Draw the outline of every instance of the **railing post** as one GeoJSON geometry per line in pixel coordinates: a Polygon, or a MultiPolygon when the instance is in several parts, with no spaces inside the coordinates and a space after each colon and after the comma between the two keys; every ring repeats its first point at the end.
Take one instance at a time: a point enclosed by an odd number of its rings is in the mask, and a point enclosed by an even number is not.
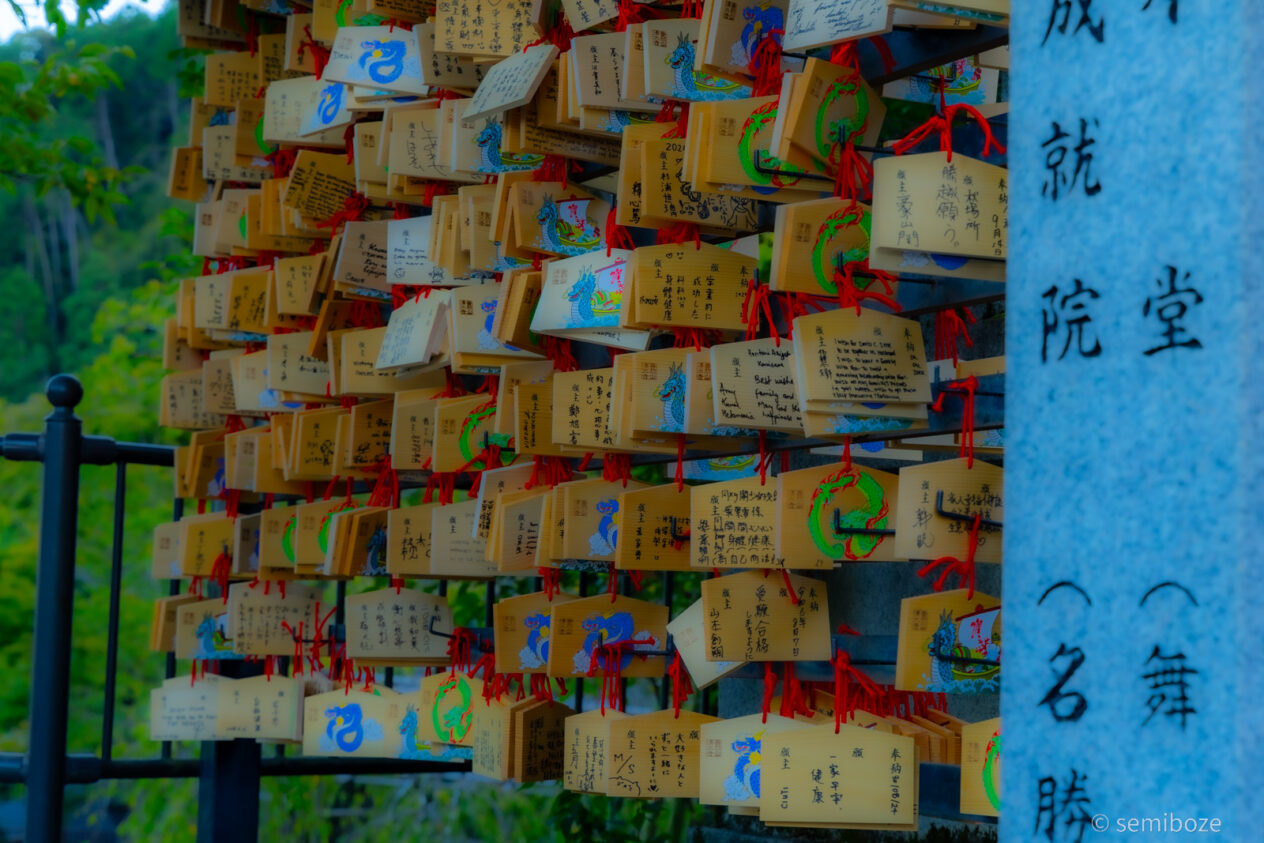
{"type": "Polygon", "coordinates": [[[45,393],[55,410],[46,418],[42,447],[43,480],[37,572],[30,700],[30,735],[27,759],[26,839],[35,843],[55,843],[61,839],[66,760],[74,578],[82,428],[73,410],[83,397],[83,388],[73,376],[61,374],[49,380],[45,393]]]}
{"type": "MultiPolygon", "coordinates": [[[[253,739],[236,739],[223,741],[203,741],[201,745],[198,808],[198,827],[197,840],[201,843],[217,843],[222,840],[237,843],[253,843],[258,836],[261,760],[261,744],[253,739]]],[[[222,661],[219,672],[226,677],[241,678],[261,672],[260,666],[237,661],[222,661]]]]}

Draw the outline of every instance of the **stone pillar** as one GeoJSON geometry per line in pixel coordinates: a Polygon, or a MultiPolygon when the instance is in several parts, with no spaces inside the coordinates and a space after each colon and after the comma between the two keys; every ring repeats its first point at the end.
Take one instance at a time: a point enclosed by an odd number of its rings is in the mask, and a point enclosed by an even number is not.
{"type": "Polygon", "coordinates": [[[1004,594],[1003,772],[1001,840],[1042,840],[1112,839],[1168,839],[1178,820],[1205,818],[1229,840],[1257,838],[1264,777],[1259,725],[1264,641],[1264,584],[1256,562],[1264,472],[1264,336],[1261,249],[1264,244],[1264,130],[1261,85],[1264,4],[1256,0],[1024,0],[1013,5],[1011,171],[1004,594]]]}

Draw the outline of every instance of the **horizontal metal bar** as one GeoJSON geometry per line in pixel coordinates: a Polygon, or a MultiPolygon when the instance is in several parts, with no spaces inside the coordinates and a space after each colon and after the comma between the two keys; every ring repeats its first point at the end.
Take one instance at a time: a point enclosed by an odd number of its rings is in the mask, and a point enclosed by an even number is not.
{"type": "MultiPolygon", "coordinates": [[[[112,438],[100,436],[83,436],[81,448],[81,463],[102,465],[120,463],[173,467],[175,450],[173,446],[142,443],[118,442],[112,438]]],[[[18,461],[43,461],[41,435],[30,433],[11,433],[0,436],[0,458],[18,461]]]]}
{"type": "Polygon", "coordinates": [[[12,433],[0,436],[0,458],[18,461],[42,461],[40,435],[30,433],[12,433]]]}
{"type": "MultiPolygon", "coordinates": [[[[261,759],[261,774],[270,776],[393,774],[463,773],[471,771],[471,761],[448,762],[378,758],[307,757],[299,756],[273,757],[261,759]]],[[[113,779],[196,778],[200,772],[200,761],[196,759],[117,759],[106,761],[88,753],[67,755],[67,783],[84,784],[113,779]]],[[[26,757],[20,753],[0,753],[0,783],[9,784],[24,783],[26,774],[26,757]]]]}

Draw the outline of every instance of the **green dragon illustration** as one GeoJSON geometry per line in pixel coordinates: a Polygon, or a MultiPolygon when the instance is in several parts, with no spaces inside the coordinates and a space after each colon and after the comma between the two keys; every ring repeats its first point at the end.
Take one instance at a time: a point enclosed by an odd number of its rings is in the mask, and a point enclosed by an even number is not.
{"type": "Polygon", "coordinates": [[[800,174],[806,172],[801,168],[783,161],[764,150],[755,147],[755,142],[765,126],[769,126],[776,120],[778,101],[774,100],[755,109],[743,125],[738,144],[739,157],[744,173],[756,185],[755,190],[762,193],[771,193],[780,188],[792,187],[802,180],[800,174]],[[781,171],[778,175],[757,170],[757,163],[762,168],[781,171]]]}
{"type": "Polygon", "coordinates": [[[837,472],[822,480],[814,491],[808,515],[809,532],[817,548],[828,558],[856,560],[866,558],[874,552],[882,540],[881,536],[853,534],[833,535],[833,521],[826,511],[837,493],[853,487],[858,488],[866,501],[862,508],[840,513],[842,528],[867,529],[882,529],[887,527],[889,506],[881,485],[869,474],[854,468],[837,472]]]}
{"type": "MultiPolygon", "coordinates": [[[[856,246],[841,255],[842,264],[868,258],[872,214],[856,205],[849,205],[832,212],[818,229],[812,254],[812,264],[816,281],[823,290],[832,295],[838,292],[834,278],[834,267],[829,265],[826,258],[826,251],[835,236],[844,229],[858,225],[864,234],[865,240],[863,246],[856,246]]],[[[864,285],[856,284],[862,288],[873,281],[865,278],[864,285]]]]}
{"type": "MultiPolygon", "coordinates": [[[[475,431],[486,419],[495,416],[497,408],[494,402],[474,408],[462,422],[462,426],[458,439],[458,445],[462,457],[473,471],[483,470],[486,466],[485,460],[479,459],[475,461],[482,450],[471,441],[475,431]]],[[[505,449],[512,438],[505,434],[489,433],[488,442],[505,449]]],[[[510,452],[505,454],[506,461],[513,461],[514,455],[510,452]]]]}
{"type": "Polygon", "coordinates": [[[982,776],[985,793],[992,807],[999,811],[1001,807],[999,795],[996,784],[999,774],[997,767],[999,763],[1002,751],[1002,737],[998,730],[989,741],[986,748],[982,776]]]}
{"type": "Polygon", "coordinates": [[[857,74],[847,73],[836,78],[829,86],[816,114],[815,129],[815,141],[818,155],[832,161],[837,145],[860,141],[866,129],[870,107],[868,95],[857,74]],[[827,123],[827,114],[834,103],[840,99],[849,96],[855,97],[857,107],[855,115],[827,123]]]}
{"type": "Polygon", "coordinates": [[[464,739],[472,725],[473,718],[471,689],[464,677],[454,676],[439,686],[431,713],[432,726],[443,742],[455,742],[464,739]],[[454,703],[447,699],[449,694],[455,694],[458,702],[454,703]]]}

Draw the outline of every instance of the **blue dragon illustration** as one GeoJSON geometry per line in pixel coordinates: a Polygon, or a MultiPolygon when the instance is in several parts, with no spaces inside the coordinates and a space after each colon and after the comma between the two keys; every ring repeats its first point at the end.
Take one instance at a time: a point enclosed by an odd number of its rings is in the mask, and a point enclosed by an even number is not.
{"type": "MultiPolygon", "coordinates": [[[[618,313],[622,298],[621,285],[613,291],[603,290],[599,284],[598,273],[586,268],[567,293],[567,299],[571,302],[570,327],[612,327],[618,324],[618,313]]],[[[614,266],[601,270],[602,276],[617,269],[621,273],[622,262],[614,266]]]]}
{"type": "Polygon", "coordinates": [[[319,104],[317,108],[317,117],[322,124],[329,124],[336,118],[342,106],[342,101],[344,86],[340,83],[334,83],[322,89],[319,104]]]}
{"type": "Polygon", "coordinates": [[[222,622],[225,615],[216,616],[206,615],[196,629],[199,646],[198,658],[209,659],[239,658],[233,651],[232,639],[225,637],[222,622]]]}
{"type": "Polygon", "coordinates": [[[359,748],[365,738],[365,728],[361,706],[357,703],[350,703],[343,706],[335,706],[327,709],[325,715],[329,720],[326,731],[326,737],[333,740],[337,748],[345,752],[352,752],[359,748]]]}
{"type": "Polygon", "coordinates": [[[486,315],[483,326],[480,330],[478,336],[478,349],[491,351],[505,349],[516,351],[521,350],[511,344],[501,342],[493,333],[493,325],[498,305],[495,299],[481,302],[480,308],[486,315]]]}
{"type": "Polygon", "coordinates": [[[366,40],[360,44],[365,51],[361,56],[359,62],[360,67],[366,70],[371,80],[380,84],[390,84],[402,75],[406,50],[403,42],[393,41],[366,40]]]}
{"type": "Polygon", "coordinates": [[[762,730],[752,735],[740,737],[731,744],[732,750],[739,754],[733,772],[724,782],[726,800],[737,802],[760,797],[762,730]]]}
{"type": "MultiPolygon", "coordinates": [[[[756,48],[761,37],[766,33],[777,31],[784,31],[784,14],[781,9],[765,1],[743,8],[743,17],[746,22],[740,36],[740,44],[744,54],[744,60],[737,63],[744,67],[749,65],[752,54],[756,48]]],[[[733,58],[738,58],[735,48],[733,58]]]]}
{"type": "Polygon", "coordinates": [[[519,653],[521,669],[532,669],[542,667],[547,664],[549,650],[551,617],[550,613],[534,613],[524,619],[524,626],[530,630],[526,645],[519,653]]]}
{"type": "Polygon", "coordinates": [[[475,171],[482,173],[496,173],[522,171],[535,169],[543,160],[543,155],[531,154],[501,154],[502,129],[499,123],[490,119],[476,137],[476,143],[479,149],[479,163],[475,171]]]}
{"type": "Polygon", "coordinates": [[[596,508],[603,516],[598,525],[596,532],[589,537],[590,553],[595,556],[607,556],[613,553],[616,545],[618,532],[618,515],[619,507],[617,498],[610,498],[596,502],[596,508]]]}
{"type": "Polygon", "coordinates": [[[685,398],[686,380],[682,363],[671,363],[668,376],[656,394],[663,402],[663,414],[664,418],[661,429],[666,432],[680,432],[684,430],[685,413],[684,402],[685,398]]]}
{"type": "MultiPolygon", "coordinates": [[[[572,657],[576,673],[586,673],[592,661],[594,649],[600,646],[633,639],[634,631],[634,622],[630,612],[622,611],[615,611],[607,614],[593,613],[582,621],[582,627],[587,634],[580,649],[572,657]]],[[[631,662],[633,656],[625,652],[620,661],[620,669],[626,669],[631,662]]],[[[649,647],[657,646],[657,641],[646,632],[644,637],[649,647]]]]}
{"type": "Polygon", "coordinates": [[[715,101],[748,98],[753,93],[750,87],[711,76],[694,70],[695,52],[693,42],[686,33],[680,33],[677,46],[666,60],[673,71],[674,79],[672,89],[669,93],[671,98],[693,101],[715,101]]]}
{"type": "Polygon", "coordinates": [[[362,576],[373,576],[384,575],[386,571],[383,563],[387,540],[387,530],[385,526],[379,526],[370,537],[367,544],[368,553],[362,576]]]}

